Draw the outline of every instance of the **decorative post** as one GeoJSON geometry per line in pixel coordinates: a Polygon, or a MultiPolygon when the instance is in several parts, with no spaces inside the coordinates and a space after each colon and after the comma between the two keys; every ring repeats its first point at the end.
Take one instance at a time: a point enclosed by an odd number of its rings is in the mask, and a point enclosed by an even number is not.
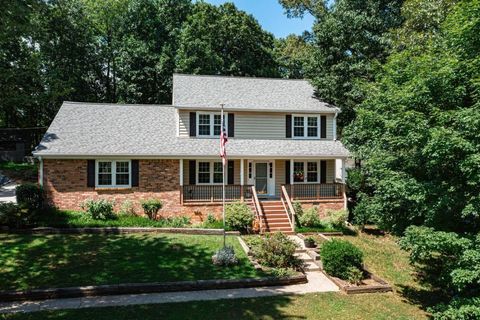
{"type": "Polygon", "coordinates": [[[183,205],[183,159],[180,159],[179,162],[179,177],[180,195],[180,204],[183,205]]]}
{"type": "Polygon", "coordinates": [[[240,198],[241,202],[244,202],[244,159],[240,159],[240,193],[240,198]]]}

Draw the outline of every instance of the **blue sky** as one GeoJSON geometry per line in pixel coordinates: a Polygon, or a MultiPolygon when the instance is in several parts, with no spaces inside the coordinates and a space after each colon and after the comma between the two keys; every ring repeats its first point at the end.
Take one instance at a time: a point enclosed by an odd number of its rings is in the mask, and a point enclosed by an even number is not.
{"type": "Polygon", "coordinates": [[[264,29],[272,33],[277,37],[284,37],[292,33],[299,34],[306,30],[310,31],[314,20],[311,15],[305,15],[303,19],[297,18],[289,18],[284,14],[284,10],[277,0],[205,0],[206,2],[217,5],[227,2],[232,2],[241,10],[253,15],[257,19],[264,29]]]}

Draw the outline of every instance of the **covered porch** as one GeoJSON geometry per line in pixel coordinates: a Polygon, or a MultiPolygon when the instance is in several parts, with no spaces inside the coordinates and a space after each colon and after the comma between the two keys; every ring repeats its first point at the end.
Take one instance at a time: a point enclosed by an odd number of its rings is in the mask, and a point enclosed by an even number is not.
{"type": "MultiPolygon", "coordinates": [[[[242,201],[249,201],[254,197],[253,192],[258,198],[269,199],[280,199],[282,195],[282,185],[292,201],[309,202],[334,201],[346,201],[345,192],[345,158],[319,158],[299,159],[287,159],[230,159],[226,167],[225,182],[225,198],[227,202],[242,201]]],[[[180,159],[179,163],[180,169],[180,200],[182,205],[197,204],[220,204],[222,200],[222,163],[218,159],[180,159]]]]}

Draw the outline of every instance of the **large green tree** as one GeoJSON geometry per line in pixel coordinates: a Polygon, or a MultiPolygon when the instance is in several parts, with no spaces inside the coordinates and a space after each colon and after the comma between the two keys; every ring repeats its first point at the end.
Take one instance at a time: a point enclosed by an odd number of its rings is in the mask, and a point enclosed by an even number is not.
{"type": "Polygon", "coordinates": [[[379,223],[381,227],[401,233],[410,224],[424,224],[442,230],[451,230],[461,232],[477,232],[480,228],[480,117],[479,89],[480,67],[478,56],[480,48],[480,28],[479,1],[461,1],[448,15],[435,36],[419,45],[403,49],[391,55],[376,82],[369,87],[369,96],[359,108],[355,122],[345,130],[345,140],[355,155],[363,159],[362,168],[368,191],[360,194],[360,202],[355,211],[357,220],[364,221],[370,220],[379,223]]]}
{"type": "Polygon", "coordinates": [[[313,58],[307,68],[306,75],[311,80],[317,91],[318,97],[343,109],[339,119],[339,125],[343,126],[351,122],[355,116],[354,108],[364,99],[365,93],[363,83],[373,81],[379,64],[388,56],[390,46],[387,35],[389,30],[398,26],[401,22],[400,11],[402,0],[338,0],[334,1],[324,0],[279,0],[290,16],[301,16],[307,12],[315,17],[315,22],[313,28],[313,58]]]}
{"type": "Polygon", "coordinates": [[[230,2],[217,7],[203,2],[197,2],[184,25],[180,38],[180,44],[177,56],[177,72],[200,74],[212,74],[258,76],[278,76],[278,70],[273,56],[274,36],[263,30],[256,20],[251,15],[239,10],[230,2]]]}
{"type": "Polygon", "coordinates": [[[310,37],[308,33],[306,33],[300,36],[292,34],[284,38],[275,40],[274,56],[279,70],[280,76],[283,78],[304,78],[306,68],[311,62],[313,50],[310,37]]]}

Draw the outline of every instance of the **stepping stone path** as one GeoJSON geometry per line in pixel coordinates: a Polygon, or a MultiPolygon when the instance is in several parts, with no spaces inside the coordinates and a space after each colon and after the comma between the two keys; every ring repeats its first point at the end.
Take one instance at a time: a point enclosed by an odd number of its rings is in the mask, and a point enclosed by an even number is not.
{"type": "Polygon", "coordinates": [[[289,235],[288,237],[297,244],[297,247],[295,255],[304,262],[305,267],[305,271],[311,272],[314,271],[320,271],[321,269],[319,263],[319,258],[317,253],[312,250],[305,249],[304,241],[295,235],[289,235]]]}

